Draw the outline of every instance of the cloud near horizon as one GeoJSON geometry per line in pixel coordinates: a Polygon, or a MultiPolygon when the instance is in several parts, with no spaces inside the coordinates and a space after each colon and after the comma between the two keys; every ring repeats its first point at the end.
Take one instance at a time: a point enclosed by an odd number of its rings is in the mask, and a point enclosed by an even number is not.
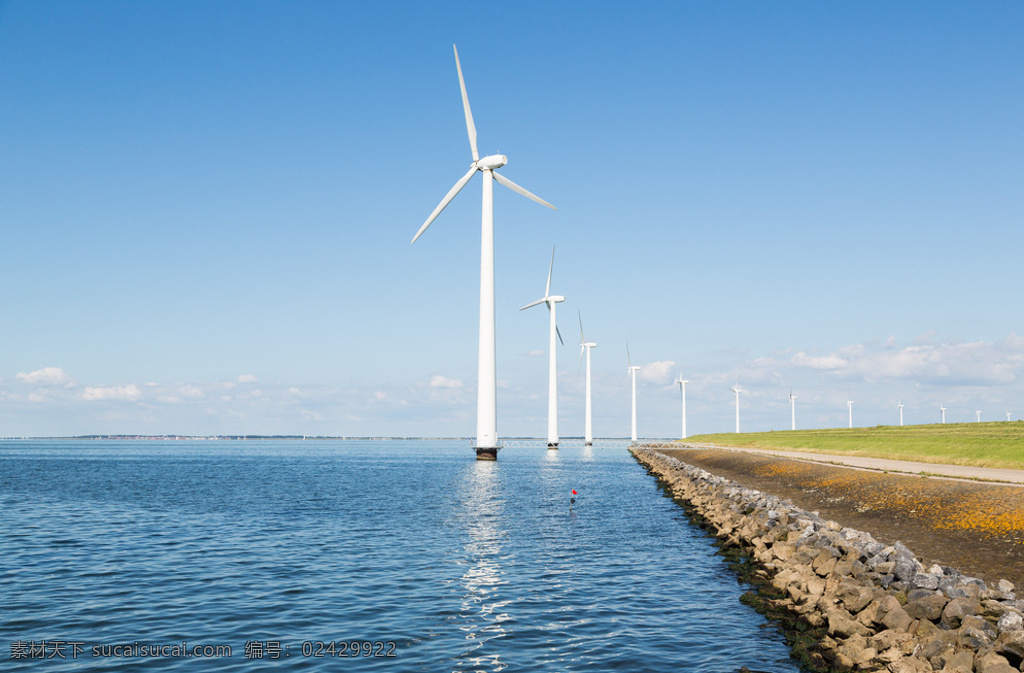
{"type": "Polygon", "coordinates": [[[463,387],[463,383],[461,380],[449,378],[441,375],[435,375],[430,379],[429,386],[432,388],[441,388],[454,389],[463,387]]]}
{"type": "Polygon", "coordinates": [[[90,386],[85,388],[83,395],[83,399],[91,401],[104,401],[108,400],[125,401],[132,401],[139,400],[143,397],[140,388],[134,384],[127,384],[129,385],[104,387],[100,386],[94,387],[90,386]]]}
{"type": "Polygon", "coordinates": [[[48,366],[36,371],[25,373],[17,373],[15,378],[24,383],[52,386],[67,385],[72,385],[73,381],[60,367],[56,367],[48,366]]]}

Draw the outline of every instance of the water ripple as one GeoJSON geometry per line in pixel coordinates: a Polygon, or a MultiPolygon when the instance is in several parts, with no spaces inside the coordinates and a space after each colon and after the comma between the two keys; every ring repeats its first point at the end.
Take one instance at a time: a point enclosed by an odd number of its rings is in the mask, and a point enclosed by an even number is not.
{"type": "MultiPolygon", "coordinates": [[[[268,663],[280,670],[499,671],[734,671],[742,666],[785,673],[797,671],[780,637],[737,599],[743,591],[708,542],[624,452],[597,448],[585,451],[505,450],[497,463],[476,462],[464,444],[418,442],[35,442],[0,443],[0,501],[7,526],[0,543],[0,588],[5,598],[0,631],[14,641],[81,641],[88,644],[227,644],[233,655],[210,664],[193,658],[80,658],[63,662],[61,670],[252,670],[268,663]],[[397,657],[390,659],[303,656],[303,641],[395,641],[397,657]],[[246,660],[246,641],[279,642],[288,654],[276,662],[246,660]],[[570,515],[567,496],[573,487],[581,494],[570,515]]],[[[28,672],[40,662],[9,659],[3,670],[28,672]]]]}

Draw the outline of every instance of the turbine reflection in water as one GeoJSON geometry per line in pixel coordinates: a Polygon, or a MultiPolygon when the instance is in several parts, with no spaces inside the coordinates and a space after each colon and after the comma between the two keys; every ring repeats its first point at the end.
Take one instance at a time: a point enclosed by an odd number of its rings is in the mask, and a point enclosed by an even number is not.
{"type": "Polygon", "coordinates": [[[492,462],[475,462],[468,467],[462,495],[462,505],[468,537],[464,545],[465,561],[469,566],[459,581],[464,592],[460,608],[460,628],[465,634],[467,649],[459,658],[459,663],[470,666],[472,670],[502,671],[508,667],[499,654],[483,652],[489,642],[507,635],[503,623],[512,619],[504,609],[513,601],[502,598],[501,588],[507,583],[503,578],[502,561],[502,543],[505,533],[499,526],[502,519],[503,500],[496,491],[499,486],[499,464],[492,462]]]}

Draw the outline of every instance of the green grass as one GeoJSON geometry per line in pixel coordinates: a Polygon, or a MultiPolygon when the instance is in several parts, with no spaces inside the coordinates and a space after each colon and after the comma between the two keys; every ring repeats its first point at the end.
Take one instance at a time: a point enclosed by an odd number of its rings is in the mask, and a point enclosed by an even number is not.
{"type": "Polygon", "coordinates": [[[687,443],[711,443],[728,446],[776,449],[789,449],[829,454],[837,454],[960,465],[1024,469],[1024,422],[999,422],[898,426],[881,426],[868,428],[779,431],[759,433],[731,433],[698,435],[687,438],[687,443]]]}

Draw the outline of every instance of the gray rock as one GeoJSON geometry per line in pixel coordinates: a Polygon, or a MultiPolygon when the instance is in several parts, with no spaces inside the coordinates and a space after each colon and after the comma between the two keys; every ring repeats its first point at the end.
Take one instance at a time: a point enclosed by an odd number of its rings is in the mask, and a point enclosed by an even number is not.
{"type": "Polygon", "coordinates": [[[915,588],[922,589],[934,590],[938,589],[940,580],[943,575],[928,573],[917,573],[913,578],[912,583],[915,588]]]}
{"type": "Polygon", "coordinates": [[[997,623],[997,629],[1000,634],[1006,631],[1018,630],[1024,627],[1024,618],[1018,612],[1010,612],[1008,611],[1000,617],[997,623]]]}

